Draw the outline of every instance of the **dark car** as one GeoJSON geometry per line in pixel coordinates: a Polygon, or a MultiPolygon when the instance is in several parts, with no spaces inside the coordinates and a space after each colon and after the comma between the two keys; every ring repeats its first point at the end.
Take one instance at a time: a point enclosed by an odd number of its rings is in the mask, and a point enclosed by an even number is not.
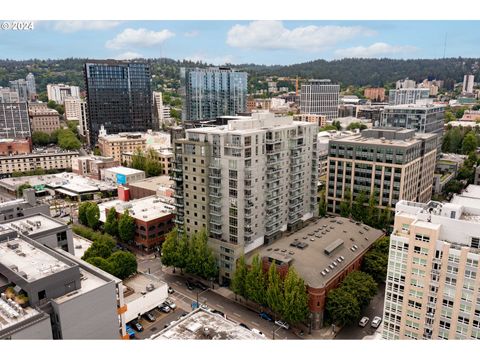
{"type": "Polygon", "coordinates": [[[174,289],[171,287],[168,288],[168,293],[171,294],[175,293],[174,292],[174,289]]]}
{"type": "Polygon", "coordinates": [[[196,281],[194,284],[196,287],[203,291],[207,290],[208,288],[209,287],[205,285],[205,284],[200,281],[196,281]]]}
{"type": "Polygon", "coordinates": [[[250,330],[250,329],[247,325],[243,323],[239,323],[239,327],[240,326],[248,330],[250,330]]]}
{"type": "Polygon", "coordinates": [[[194,290],[195,288],[195,284],[190,281],[187,280],[186,283],[187,288],[190,290],[194,290]]]}
{"type": "Polygon", "coordinates": [[[263,319],[269,321],[273,321],[273,320],[267,313],[263,312],[262,312],[258,314],[260,315],[259,316],[263,319]]]}
{"type": "Polygon", "coordinates": [[[135,321],[130,325],[136,330],[136,331],[141,332],[143,331],[143,327],[139,322],[135,321]]]}
{"type": "Polygon", "coordinates": [[[218,310],[214,309],[211,310],[212,313],[222,315],[220,316],[225,317],[225,314],[222,312],[218,310]]]}
{"type": "Polygon", "coordinates": [[[152,313],[148,312],[144,314],[144,316],[148,321],[153,322],[157,319],[155,317],[152,313]]]}

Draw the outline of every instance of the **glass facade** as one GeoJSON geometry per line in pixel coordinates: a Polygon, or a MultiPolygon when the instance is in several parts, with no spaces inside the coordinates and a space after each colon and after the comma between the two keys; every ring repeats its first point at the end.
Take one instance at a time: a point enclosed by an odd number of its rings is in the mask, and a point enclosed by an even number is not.
{"type": "Polygon", "coordinates": [[[247,72],[239,72],[226,68],[210,68],[208,69],[186,69],[185,74],[185,89],[186,97],[184,113],[184,120],[191,121],[213,120],[220,116],[233,116],[239,113],[246,112],[247,86],[247,72]]]}
{"type": "Polygon", "coordinates": [[[124,132],[145,131],[153,128],[152,109],[152,98],[149,65],[144,63],[134,63],[111,61],[86,63],[84,71],[87,92],[88,110],[88,123],[90,142],[92,146],[96,143],[101,125],[103,125],[109,134],[124,132]]]}
{"type": "Polygon", "coordinates": [[[30,122],[27,107],[27,103],[23,102],[19,103],[0,103],[0,139],[6,139],[10,138],[17,139],[23,139],[31,137],[31,133],[30,122]]]}

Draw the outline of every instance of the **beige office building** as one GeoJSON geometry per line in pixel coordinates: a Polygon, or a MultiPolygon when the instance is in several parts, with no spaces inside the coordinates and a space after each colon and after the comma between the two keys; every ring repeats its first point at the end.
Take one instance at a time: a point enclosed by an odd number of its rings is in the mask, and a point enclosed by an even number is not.
{"type": "Polygon", "coordinates": [[[111,157],[120,162],[122,161],[122,153],[134,153],[138,149],[145,151],[146,145],[146,140],[141,133],[119,133],[121,134],[104,135],[100,134],[98,138],[98,145],[101,152],[102,156],[111,157]]]}
{"type": "Polygon", "coordinates": [[[59,114],[56,110],[52,109],[44,108],[33,108],[29,107],[29,116],[31,124],[31,128],[32,132],[38,131],[46,133],[51,134],[60,128],[60,121],[59,114]]]}
{"type": "Polygon", "coordinates": [[[375,128],[364,130],[359,134],[337,139],[330,139],[327,176],[327,204],[329,212],[339,212],[341,203],[348,192],[355,198],[363,191],[367,198],[374,193],[377,208],[393,207],[400,199],[424,202],[430,200],[432,191],[432,183],[435,165],[437,142],[438,137],[434,134],[415,134],[415,130],[410,130],[399,128],[375,128]]]}
{"type": "Polygon", "coordinates": [[[52,170],[66,170],[71,168],[73,159],[78,157],[79,153],[75,151],[58,151],[60,152],[44,153],[39,153],[20,155],[0,156],[0,174],[11,174],[15,172],[22,172],[33,171],[37,169],[52,170]]]}
{"type": "Polygon", "coordinates": [[[236,260],[241,256],[282,236],[285,231],[297,229],[318,213],[317,194],[318,169],[317,144],[318,125],[312,123],[293,121],[292,117],[276,117],[270,113],[255,113],[250,117],[235,117],[225,126],[192,129],[186,130],[186,139],[177,140],[175,144],[175,164],[172,178],[175,182],[176,214],[175,222],[189,233],[205,228],[209,234],[209,244],[216,254],[219,266],[221,283],[228,283],[234,273],[236,260]]]}
{"type": "Polygon", "coordinates": [[[450,203],[430,202],[426,204],[406,201],[397,202],[394,229],[391,235],[384,307],[384,316],[382,335],[383,339],[480,339],[480,186],[471,185],[460,195],[455,195],[450,203]]]}

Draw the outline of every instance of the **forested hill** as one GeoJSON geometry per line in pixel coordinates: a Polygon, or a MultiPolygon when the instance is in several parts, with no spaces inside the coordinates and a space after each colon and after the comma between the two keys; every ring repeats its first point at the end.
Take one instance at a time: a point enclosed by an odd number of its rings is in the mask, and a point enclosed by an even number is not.
{"type": "MultiPolygon", "coordinates": [[[[462,81],[464,74],[473,73],[478,80],[480,59],[466,58],[449,58],[447,59],[418,59],[404,60],[382,59],[346,59],[329,61],[319,60],[286,66],[275,65],[271,66],[248,64],[236,65],[232,67],[248,71],[253,78],[265,76],[282,76],[306,78],[329,78],[344,85],[365,86],[382,86],[400,79],[408,77],[417,81],[421,81],[426,78],[446,80],[449,84],[462,81]]],[[[85,59],[76,59],[71,58],[59,60],[26,60],[22,61],[6,60],[0,60],[0,86],[8,86],[8,81],[23,78],[31,71],[35,76],[37,85],[41,89],[45,89],[47,83],[67,83],[84,88],[82,68],[85,59]]],[[[208,64],[188,61],[180,61],[164,59],[148,59],[152,66],[154,89],[163,84],[174,87],[178,87],[179,73],[179,67],[205,66],[208,64]]]]}

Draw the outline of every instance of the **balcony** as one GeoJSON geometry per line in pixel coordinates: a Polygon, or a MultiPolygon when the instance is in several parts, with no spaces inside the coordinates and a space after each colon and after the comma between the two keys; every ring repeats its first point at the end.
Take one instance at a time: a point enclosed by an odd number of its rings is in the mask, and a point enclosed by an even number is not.
{"type": "Polygon", "coordinates": [[[280,163],[281,161],[280,157],[274,156],[276,157],[271,156],[273,157],[269,157],[267,161],[267,165],[275,165],[280,163]]]}
{"type": "Polygon", "coordinates": [[[213,191],[209,193],[210,197],[219,198],[223,197],[222,196],[222,193],[217,191],[213,191]]]}
{"type": "Polygon", "coordinates": [[[219,228],[211,227],[210,230],[211,233],[214,234],[218,235],[222,235],[222,231],[221,228],[219,228]]]}
{"type": "Polygon", "coordinates": [[[221,207],[217,206],[210,206],[210,215],[215,216],[222,216],[221,209],[221,207]]]}
{"type": "Polygon", "coordinates": [[[245,191],[244,196],[245,199],[248,199],[253,198],[253,192],[249,191],[245,191]]]}
{"type": "Polygon", "coordinates": [[[210,224],[215,225],[219,227],[222,227],[220,226],[222,225],[221,218],[216,217],[212,217],[210,220],[210,224]]]}
{"type": "Polygon", "coordinates": [[[238,148],[243,149],[244,147],[241,143],[237,142],[233,142],[231,143],[226,143],[224,146],[227,148],[238,148]]]}
{"type": "Polygon", "coordinates": [[[221,183],[219,182],[210,182],[209,187],[213,189],[220,189],[221,187],[221,183]]]}
{"type": "Polygon", "coordinates": [[[245,204],[245,209],[249,209],[253,208],[254,204],[250,201],[246,201],[245,204]]]}
{"type": "Polygon", "coordinates": [[[279,173],[281,171],[281,167],[277,166],[270,166],[272,167],[267,167],[267,177],[268,175],[268,174],[272,174],[279,173]]]}
{"type": "Polygon", "coordinates": [[[183,197],[183,193],[175,193],[173,196],[174,198],[179,199],[183,199],[184,195],[183,197]]]}
{"type": "Polygon", "coordinates": [[[281,143],[281,139],[279,138],[266,138],[266,144],[279,144],[281,143]]]}
{"type": "Polygon", "coordinates": [[[215,170],[211,170],[209,174],[209,177],[213,179],[221,179],[221,171],[215,170]]]}
{"type": "Polygon", "coordinates": [[[176,224],[181,225],[185,224],[184,223],[184,222],[183,218],[176,218],[172,221],[176,224]]]}
{"type": "Polygon", "coordinates": [[[176,181],[180,182],[183,181],[183,177],[178,176],[174,175],[170,177],[170,179],[176,181]]]}
{"type": "Polygon", "coordinates": [[[180,168],[173,167],[175,168],[172,169],[174,173],[181,173],[184,171],[180,168]]]}

